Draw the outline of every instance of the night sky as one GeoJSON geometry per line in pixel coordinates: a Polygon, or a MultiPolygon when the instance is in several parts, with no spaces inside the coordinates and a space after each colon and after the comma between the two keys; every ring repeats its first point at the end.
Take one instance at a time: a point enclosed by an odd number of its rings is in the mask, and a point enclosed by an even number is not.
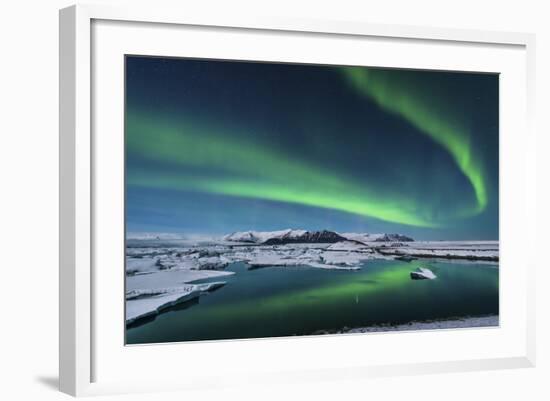
{"type": "Polygon", "coordinates": [[[161,58],[126,56],[126,222],[128,232],[171,232],[189,234],[216,235],[245,230],[276,230],[290,228],[313,230],[325,229],[343,232],[398,232],[419,239],[498,239],[498,75],[330,66],[161,58]]]}

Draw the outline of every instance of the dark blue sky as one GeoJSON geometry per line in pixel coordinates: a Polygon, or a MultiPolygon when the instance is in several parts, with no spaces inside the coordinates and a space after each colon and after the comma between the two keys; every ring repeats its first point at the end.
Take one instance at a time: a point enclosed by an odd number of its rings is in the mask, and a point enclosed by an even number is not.
{"type": "Polygon", "coordinates": [[[498,239],[498,75],[304,65],[198,60],[127,56],[126,61],[126,214],[128,231],[170,232],[204,234],[221,234],[239,230],[268,230],[295,228],[369,232],[400,232],[421,239],[498,239]]]}

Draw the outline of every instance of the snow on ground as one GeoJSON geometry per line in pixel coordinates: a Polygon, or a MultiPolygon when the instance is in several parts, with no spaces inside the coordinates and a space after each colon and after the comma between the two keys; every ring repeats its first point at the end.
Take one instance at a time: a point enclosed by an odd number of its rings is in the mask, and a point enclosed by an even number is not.
{"type": "Polygon", "coordinates": [[[144,257],[142,258],[127,258],[126,267],[126,272],[131,274],[135,274],[153,271],[158,269],[155,267],[156,259],[152,257],[144,257]]]}
{"type": "Polygon", "coordinates": [[[499,315],[490,315],[492,316],[474,317],[468,317],[457,319],[453,319],[437,321],[421,322],[412,322],[400,325],[384,325],[361,328],[357,328],[349,329],[345,328],[337,333],[363,333],[376,332],[422,330],[451,329],[464,328],[499,327],[499,315]]]}
{"type": "Polygon", "coordinates": [[[246,263],[252,268],[256,268],[274,266],[305,266],[324,269],[347,270],[356,270],[360,269],[357,258],[352,262],[348,257],[347,261],[344,254],[340,254],[343,256],[342,260],[332,259],[324,259],[329,252],[324,252],[320,253],[316,252],[308,252],[300,254],[291,254],[272,252],[264,252],[253,256],[246,263]]]}
{"type": "Polygon", "coordinates": [[[402,241],[406,242],[409,241],[413,241],[413,239],[409,237],[399,234],[393,234],[381,233],[377,234],[367,233],[338,233],[343,237],[348,239],[365,243],[374,242],[381,242],[402,241]]]}
{"type": "Polygon", "coordinates": [[[176,270],[172,271],[168,271],[152,272],[148,274],[143,274],[131,276],[126,276],[126,292],[135,290],[154,289],[159,289],[171,287],[193,282],[198,280],[223,278],[225,276],[233,275],[235,272],[227,271],[190,270],[176,270]]]}
{"type": "Polygon", "coordinates": [[[431,242],[410,242],[405,246],[388,246],[378,248],[378,252],[388,256],[400,256],[404,255],[416,257],[431,258],[462,259],[472,260],[491,261],[497,262],[499,259],[499,245],[498,241],[457,241],[453,242],[449,241],[433,241],[431,242]]]}
{"type": "Polygon", "coordinates": [[[333,251],[326,251],[321,253],[320,258],[323,263],[335,266],[358,266],[364,261],[375,258],[374,253],[366,252],[342,251],[337,252],[333,251]]]}
{"type": "Polygon", "coordinates": [[[370,251],[370,247],[365,244],[354,241],[341,241],[330,245],[326,248],[326,250],[333,251],[370,251]]]}
{"type": "MultiPolygon", "coordinates": [[[[127,257],[126,294],[126,323],[130,324],[140,319],[151,316],[170,306],[196,298],[206,292],[225,284],[225,282],[218,282],[202,284],[187,284],[197,280],[218,278],[234,274],[230,271],[208,270],[200,270],[201,258],[188,255],[181,257],[177,261],[177,256],[169,255],[160,255],[155,258],[137,258],[127,257]],[[145,266],[140,272],[135,272],[136,266],[145,266]],[[173,264],[168,265],[167,259],[173,264]]],[[[215,264],[210,256],[204,263],[210,263],[211,268],[215,264]]]]}
{"type": "Polygon", "coordinates": [[[355,270],[360,268],[359,264],[364,260],[371,259],[375,256],[371,251],[364,246],[353,243],[345,244],[341,246],[337,244],[300,244],[269,246],[259,246],[249,247],[230,253],[224,254],[224,257],[233,261],[242,261],[248,264],[251,268],[255,268],[271,266],[304,266],[328,269],[342,269],[355,270]]]}

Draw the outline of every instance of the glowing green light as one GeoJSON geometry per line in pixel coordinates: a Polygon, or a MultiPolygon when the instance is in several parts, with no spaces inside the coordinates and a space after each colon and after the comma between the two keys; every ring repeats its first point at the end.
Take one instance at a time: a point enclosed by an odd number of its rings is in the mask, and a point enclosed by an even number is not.
{"type": "MultiPolygon", "coordinates": [[[[346,280],[342,281],[337,280],[310,288],[296,290],[292,292],[278,293],[263,297],[261,303],[261,314],[269,313],[275,316],[284,312],[290,308],[294,309],[311,306],[317,306],[321,303],[326,305],[345,299],[355,300],[358,295],[364,299],[369,297],[410,286],[411,281],[409,272],[417,266],[413,263],[405,265],[399,264],[387,266],[384,270],[369,273],[369,282],[353,281],[346,280]]],[[[242,301],[232,303],[228,305],[220,305],[213,309],[209,309],[202,311],[218,319],[237,319],[243,316],[249,316],[257,313],[257,305],[242,301]]],[[[356,274],[364,276],[362,271],[356,274]]],[[[368,264],[363,268],[368,269],[368,264]]]]}
{"type": "Polygon", "coordinates": [[[154,161],[197,169],[192,172],[155,173],[150,171],[138,171],[134,168],[128,178],[129,184],[153,187],[195,190],[232,196],[279,201],[337,210],[391,222],[423,227],[436,227],[437,223],[431,220],[429,211],[423,209],[406,196],[398,194],[384,197],[377,190],[325,169],[321,166],[292,159],[270,148],[237,140],[238,135],[224,135],[223,129],[190,122],[190,118],[176,123],[163,119],[149,119],[134,113],[128,113],[126,125],[128,150],[154,161]]]}
{"type": "Polygon", "coordinates": [[[385,70],[360,67],[345,67],[341,69],[351,84],[357,91],[373,100],[386,111],[399,116],[403,118],[446,150],[450,154],[460,170],[466,176],[472,187],[476,198],[476,207],[471,210],[471,214],[479,213],[487,206],[488,198],[486,183],[481,161],[476,158],[470,146],[468,132],[457,120],[452,118],[452,113],[445,113],[442,106],[442,100],[432,95],[426,96],[427,89],[423,91],[418,88],[414,87],[413,83],[406,79],[399,70],[385,70]]]}

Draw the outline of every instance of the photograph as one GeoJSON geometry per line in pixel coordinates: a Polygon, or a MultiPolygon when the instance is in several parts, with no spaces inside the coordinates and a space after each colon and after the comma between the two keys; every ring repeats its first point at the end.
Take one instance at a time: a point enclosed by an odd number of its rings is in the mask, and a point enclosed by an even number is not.
{"type": "Polygon", "coordinates": [[[386,67],[172,57],[126,54],[124,61],[125,102],[124,107],[124,170],[125,266],[119,266],[125,277],[125,344],[132,345],[198,341],[499,327],[499,73],[402,69],[386,67]]]}

